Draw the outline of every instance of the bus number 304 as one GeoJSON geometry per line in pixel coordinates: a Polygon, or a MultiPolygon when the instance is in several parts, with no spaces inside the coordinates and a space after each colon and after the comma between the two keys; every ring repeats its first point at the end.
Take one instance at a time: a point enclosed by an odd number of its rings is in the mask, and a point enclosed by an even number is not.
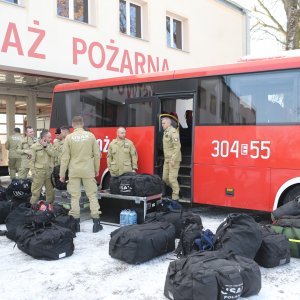
{"type": "Polygon", "coordinates": [[[212,142],[213,147],[213,151],[211,154],[212,157],[223,157],[225,158],[233,155],[237,158],[243,156],[249,156],[253,159],[259,159],[257,158],[265,159],[269,159],[271,152],[270,147],[271,141],[250,141],[250,143],[241,143],[236,140],[232,142],[232,144],[228,141],[224,140],[220,141],[214,139],[212,142]]]}

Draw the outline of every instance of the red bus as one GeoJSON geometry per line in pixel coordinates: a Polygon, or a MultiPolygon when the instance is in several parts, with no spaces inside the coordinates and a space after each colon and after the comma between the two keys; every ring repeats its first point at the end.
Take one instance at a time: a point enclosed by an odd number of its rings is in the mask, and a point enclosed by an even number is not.
{"type": "Polygon", "coordinates": [[[181,200],[196,203],[269,211],[300,195],[300,57],[286,57],[239,62],[234,64],[168,72],[65,84],[56,86],[54,91],[51,120],[51,129],[64,125],[71,125],[71,118],[76,115],[83,116],[85,123],[96,136],[102,155],[99,182],[106,188],[110,179],[106,164],[106,155],[109,142],[115,138],[117,128],[124,125],[127,129],[127,137],[133,141],[137,148],[139,159],[139,173],[162,173],[163,157],[161,143],[162,131],[159,115],[165,113],[178,115],[183,158],[179,173],[181,200]]]}

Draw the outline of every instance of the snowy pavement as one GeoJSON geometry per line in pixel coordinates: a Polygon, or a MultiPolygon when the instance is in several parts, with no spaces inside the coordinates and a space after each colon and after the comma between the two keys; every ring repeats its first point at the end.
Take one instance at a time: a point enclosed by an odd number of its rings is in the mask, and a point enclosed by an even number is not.
{"type": "MultiPolygon", "coordinates": [[[[5,237],[0,237],[0,300],[44,300],[84,299],[135,300],[166,299],[163,294],[164,283],[169,263],[175,257],[173,253],[162,256],[140,265],[134,266],[111,258],[108,253],[110,233],[118,227],[104,225],[104,230],[96,234],[92,234],[92,220],[87,220],[81,223],[81,231],[74,240],[75,250],[73,256],[56,261],[46,261],[36,260],[20,251],[14,243],[5,237]]],[[[290,264],[271,269],[261,268],[262,278],[262,288],[259,294],[248,299],[259,300],[300,300],[300,259],[292,258],[290,264]]],[[[203,208],[200,213],[204,226],[214,232],[229,210],[203,208]]],[[[0,229],[5,229],[5,225],[0,225],[0,229]]]]}

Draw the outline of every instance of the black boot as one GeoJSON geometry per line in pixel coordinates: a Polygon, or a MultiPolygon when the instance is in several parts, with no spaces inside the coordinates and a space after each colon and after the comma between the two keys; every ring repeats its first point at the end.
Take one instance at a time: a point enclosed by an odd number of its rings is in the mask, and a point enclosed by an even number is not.
{"type": "Polygon", "coordinates": [[[80,218],[75,218],[75,225],[76,233],[79,232],[80,232],[80,218]]]}
{"type": "Polygon", "coordinates": [[[103,229],[103,227],[100,223],[100,218],[96,218],[98,219],[93,219],[93,224],[94,222],[93,227],[93,233],[99,232],[99,231],[103,229]]]}

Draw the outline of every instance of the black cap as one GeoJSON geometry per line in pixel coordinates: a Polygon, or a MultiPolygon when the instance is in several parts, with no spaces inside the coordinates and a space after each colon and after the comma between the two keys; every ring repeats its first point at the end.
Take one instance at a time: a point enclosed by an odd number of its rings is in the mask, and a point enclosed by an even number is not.
{"type": "Polygon", "coordinates": [[[56,128],[55,134],[61,134],[61,128],[56,128]]]}

